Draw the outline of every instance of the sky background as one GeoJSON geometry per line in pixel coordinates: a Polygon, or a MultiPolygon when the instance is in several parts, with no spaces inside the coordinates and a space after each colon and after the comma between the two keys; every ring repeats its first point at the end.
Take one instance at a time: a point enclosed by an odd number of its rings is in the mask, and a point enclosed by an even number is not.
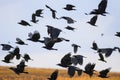
{"type": "MultiPolygon", "coordinates": [[[[56,65],[56,64],[60,62],[60,60],[63,56],[69,52],[73,54],[73,49],[70,45],[74,43],[77,44],[81,46],[82,47],[78,49],[77,55],[78,54],[88,57],[84,60],[82,67],[81,65],[80,68],[84,69],[84,67],[88,62],[95,63],[96,63],[96,65],[95,69],[97,70],[101,70],[110,67],[112,67],[111,71],[115,71],[120,72],[120,53],[117,52],[119,51],[114,51],[112,55],[109,57],[104,59],[108,62],[106,63],[97,60],[99,57],[97,53],[93,53],[96,52],[90,48],[92,46],[92,42],[95,40],[98,45],[98,47],[103,48],[112,48],[115,46],[120,47],[120,38],[115,36],[114,37],[115,33],[120,31],[120,14],[119,8],[120,6],[120,2],[119,0],[115,1],[111,0],[108,0],[108,3],[106,11],[110,13],[106,15],[108,16],[98,16],[98,19],[96,23],[97,27],[92,26],[87,23],[86,22],[90,20],[93,15],[86,15],[83,13],[88,13],[92,10],[97,8],[98,5],[101,0],[18,0],[1,0],[0,3],[0,44],[3,43],[7,44],[8,43],[14,47],[19,46],[21,54],[28,53],[34,61],[30,61],[26,63],[29,67],[50,68],[62,68],[56,65]],[[46,25],[50,25],[55,27],[61,29],[62,31],[59,36],[59,37],[63,37],[70,40],[70,42],[66,42],[64,41],[60,43],[55,44],[54,47],[55,48],[59,50],[57,51],[52,50],[50,51],[43,48],[44,44],[37,42],[37,43],[26,40],[28,37],[28,33],[37,30],[39,31],[41,36],[41,41],[44,37],[48,37],[46,25]],[[67,23],[64,19],[58,20],[54,19],[51,17],[51,13],[48,8],[45,7],[46,4],[57,11],[56,17],[68,16],[72,18],[77,21],[76,23],[72,24],[67,24],[67,23]],[[31,18],[31,16],[37,9],[44,9],[43,14],[44,18],[36,18],[40,21],[36,24],[30,22],[31,18]],[[75,11],[67,11],[63,9],[62,8],[67,4],[71,4],[77,6],[74,8],[78,10],[75,11]],[[19,25],[18,22],[20,22],[20,20],[25,20],[29,22],[32,26],[33,27],[27,27],[19,25]],[[24,45],[19,45],[15,43],[18,36],[20,38],[28,44],[28,46],[24,45]],[[64,27],[68,26],[68,25],[73,27],[76,28],[75,31],[70,31],[65,29],[64,27]],[[101,36],[101,33],[104,33],[104,36],[101,36]]],[[[15,60],[12,60],[13,64],[7,64],[1,61],[5,58],[3,57],[9,53],[6,51],[1,51],[2,47],[0,45],[0,66],[13,66],[17,65],[20,61],[15,60]]]]}

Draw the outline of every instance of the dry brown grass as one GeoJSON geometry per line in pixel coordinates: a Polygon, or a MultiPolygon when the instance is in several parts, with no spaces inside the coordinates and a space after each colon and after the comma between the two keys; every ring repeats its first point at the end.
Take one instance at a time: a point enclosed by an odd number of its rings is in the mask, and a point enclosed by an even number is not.
{"type": "MultiPolygon", "coordinates": [[[[47,79],[55,69],[50,69],[36,68],[27,68],[25,69],[28,73],[29,71],[29,74],[25,74],[23,73],[19,75],[15,74],[14,72],[9,69],[9,67],[0,67],[0,80],[47,80],[47,79]]],[[[83,73],[80,77],[76,75],[74,77],[70,78],[67,74],[66,70],[59,70],[59,72],[57,80],[120,80],[120,73],[112,72],[107,75],[111,77],[107,78],[103,78],[105,79],[98,77],[97,78],[98,73],[95,73],[94,76],[90,78],[89,76],[83,73]]]]}

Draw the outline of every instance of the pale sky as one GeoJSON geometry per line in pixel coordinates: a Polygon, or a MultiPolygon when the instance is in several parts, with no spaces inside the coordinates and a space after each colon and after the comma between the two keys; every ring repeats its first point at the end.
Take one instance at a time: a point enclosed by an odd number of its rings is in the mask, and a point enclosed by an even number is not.
{"type": "MultiPolygon", "coordinates": [[[[111,0],[108,0],[108,5],[106,11],[110,13],[106,15],[108,16],[98,16],[98,19],[96,23],[97,27],[92,26],[87,23],[93,15],[86,15],[83,13],[89,13],[92,9],[96,9],[98,5],[101,0],[18,0],[20,1],[14,0],[1,0],[0,3],[0,36],[1,36],[0,40],[0,44],[2,43],[6,43],[10,42],[10,44],[14,47],[19,46],[21,54],[28,53],[34,61],[30,61],[27,63],[29,67],[50,68],[59,68],[61,67],[55,65],[60,62],[60,60],[63,56],[69,52],[73,52],[71,53],[74,54],[71,45],[73,43],[77,44],[81,46],[78,50],[77,54],[83,55],[87,57],[88,58],[84,59],[83,66],[80,67],[84,70],[84,66],[89,62],[94,63],[92,62],[96,63],[96,65],[95,69],[97,70],[101,70],[105,68],[112,67],[111,71],[116,71],[120,72],[120,53],[118,53],[118,51],[113,52],[113,54],[109,57],[104,59],[107,60],[107,63],[102,62],[98,61],[98,54],[90,48],[92,46],[92,42],[95,40],[100,48],[112,48],[115,46],[120,47],[120,38],[115,36],[114,37],[115,33],[120,31],[120,26],[119,28],[120,22],[120,13],[119,9],[120,5],[120,1],[119,0],[115,1],[111,0]],[[44,44],[31,42],[31,41],[26,40],[28,37],[28,33],[37,30],[39,31],[41,35],[41,39],[43,39],[43,37],[48,37],[46,25],[50,25],[60,29],[63,30],[60,34],[60,37],[63,37],[70,40],[70,42],[66,42],[64,41],[60,43],[54,44],[54,48],[58,49],[58,51],[50,51],[43,48],[44,44]],[[71,17],[77,21],[76,23],[72,24],[67,24],[66,20],[60,19],[62,20],[56,20],[51,17],[51,12],[45,6],[46,4],[57,11],[57,17],[66,16],[67,16],[71,17]],[[36,18],[40,21],[36,24],[30,22],[32,13],[33,13],[38,9],[44,9],[43,14],[44,18],[36,18]],[[71,4],[77,6],[74,8],[78,10],[75,11],[67,11],[63,9],[62,8],[67,4],[71,4]],[[29,22],[32,26],[33,27],[27,27],[16,24],[21,21],[19,20],[25,20],[29,22]],[[29,46],[23,45],[19,45],[15,43],[16,41],[16,37],[18,37],[25,41],[28,45],[29,46]],[[64,27],[68,26],[68,25],[76,28],[75,32],[64,29],[64,27]],[[105,33],[104,34],[102,38],[101,33],[105,33]]],[[[14,64],[7,64],[2,62],[1,60],[3,60],[5,55],[9,54],[8,53],[7,51],[1,51],[2,47],[0,45],[0,66],[14,66],[18,64],[20,60],[19,61],[13,60],[14,64]]]]}

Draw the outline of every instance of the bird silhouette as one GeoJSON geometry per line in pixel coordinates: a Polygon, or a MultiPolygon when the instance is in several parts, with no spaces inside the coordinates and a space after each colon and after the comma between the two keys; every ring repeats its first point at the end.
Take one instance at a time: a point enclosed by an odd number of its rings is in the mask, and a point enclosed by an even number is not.
{"type": "Polygon", "coordinates": [[[76,74],[75,73],[76,70],[74,66],[69,66],[68,69],[68,74],[71,78],[72,77],[76,74]]]}
{"type": "MultiPolygon", "coordinates": [[[[98,5],[98,9],[92,9],[94,10],[90,12],[89,15],[93,14],[95,15],[99,15],[106,16],[105,14],[108,14],[108,12],[106,12],[107,2],[107,0],[101,0],[101,1],[98,5]]],[[[84,14],[88,15],[87,13],[84,14]]]]}
{"type": "Polygon", "coordinates": [[[9,52],[10,53],[14,55],[15,57],[16,55],[16,59],[19,60],[21,58],[20,49],[17,45],[14,50],[9,52]]]}
{"type": "Polygon", "coordinates": [[[0,44],[2,46],[2,50],[7,51],[8,51],[12,48],[13,48],[11,45],[7,44],[0,44]]]}
{"type": "Polygon", "coordinates": [[[71,45],[73,48],[74,53],[77,53],[78,47],[81,48],[80,46],[76,44],[73,44],[71,45]]]}
{"type": "Polygon", "coordinates": [[[80,65],[84,64],[83,63],[83,58],[87,58],[81,55],[73,55],[71,58],[71,63],[75,65],[79,64],[80,65]]]}
{"type": "Polygon", "coordinates": [[[85,71],[83,71],[91,77],[93,76],[94,69],[96,64],[94,62],[93,64],[89,63],[85,66],[85,71]]]}
{"type": "Polygon", "coordinates": [[[32,15],[32,19],[31,22],[36,23],[40,20],[36,20],[36,14],[33,13],[32,15]]]}
{"type": "Polygon", "coordinates": [[[28,62],[28,60],[34,60],[32,59],[31,59],[29,55],[28,54],[24,54],[24,56],[23,57],[26,62],[28,62]]]}
{"type": "Polygon", "coordinates": [[[4,60],[2,60],[3,62],[7,63],[11,63],[13,62],[9,62],[14,58],[15,55],[11,53],[7,54],[4,58],[4,60]]]}
{"type": "Polygon", "coordinates": [[[65,68],[71,65],[72,64],[71,61],[71,53],[70,52],[66,54],[65,54],[62,58],[59,64],[57,64],[57,65],[65,68]]]}
{"type": "Polygon", "coordinates": [[[108,78],[107,74],[110,72],[111,68],[108,68],[100,71],[98,76],[102,78],[108,78]]]}
{"type": "Polygon", "coordinates": [[[94,50],[98,50],[99,49],[96,42],[94,41],[93,40],[92,47],[90,47],[94,50]]]}
{"type": "Polygon", "coordinates": [[[120,32],[116,32],[115,36],[120,37],[120,32]]]}
{"type": "Polygon", "coordinates": [[[56,16],[57,11],[53,9],[47,5],[46,6],[45,4],[46,8],[51,9],[49,10],[53,13],[52,14],[53,19],[58,19],[56,16]]]}
{"type": "Polygon", "coordinates": [[[93,26],[98,26],[94,24],[96,23],[98,16],[97,15],[93,16],[90,20],[91,21],[86,22],[92,25],[93,26]]]}
{"type": "Polygon", "coordinates": [[[77,67],[73,66],[69,66],[68,69],[68,71],[67,72],[70,77],[73,77],[74,76],[76,71],[77,71],[78,76],[81,76],[82,72],[82,69],[80,69],[77,67]]]}
{"type": "Polygon", "coordinates": [[[76,22],[75,20],[74,20],[70,17],[62,16],[64,17],[58,18],[61,19],[65,19],[66,20],[68,24],[72,24],[76,22]]]}
{"type": "Polygon", "coordinates": [[[48,77],[48,80],[57,80],[58,74],[58,70],[55,70],[51,75],[49,79],[48,77]]]}
{"type": "Polygon", "coordinates": [[[17,23],[24,26],[31,26],[27,21],[23,20],[20,20],[22,21],[17,23]]]}
{"type": "Polygon", "coordinates": [[[42,11],[43,13],[43,9],[39,9],[35,11],[35,15],[38,17],[44,17],[40,15],[43,14],[42,11]]]}
{"type": "Polygon", "coordinates": [[[107,57],[111,56],[112,52],[116,50],[118,48],[116,47],[112,48],[99,48],[97,52],[100,53],[104,53],[105,55],[105,57],[107,57]]]}
{"type": "Polygon", "coordinates": [[[44,37],[44,42],[45,46],[42,47],[45,48],[49,50],[58,50],[53,48],[53,47],[56,42],[51,38],[48,37],[44,37]]]}
{"type": "Polygon", "coordinates": [[[104,60],[104,57],[102,53],[97,54],[99,55],[100,59],[97,59],[104,62],[108,62],[104,60]]]}
{"type": "Polygon", "coordinates": [[[16,43],[22,45],[29,45],[27,44],[22,40],[20,38],[16,38],[17,43],[16,41],[16,43]]]}
{"type": "Polygon", "coordinates": [[[40,42],[39,38],[40,40],[40,33],[36,30],[35,29],[34,33],[29,33],[28,36],[30,38],[26,39],[34,42],[40,42]]]}
{"type": "Polygon", "coordinates": [[[72,31],[73,31],[76,29],[70,26],[68,26],[64,28],[72,31]]]}
{"type": "Polygon", "coordinates": [[[8,68],[10,69],[15,72],[15,73],[19,75],[20,73],[24,73],[28,74],[28,72],[25,72],[25,67],[28,65],[25,65],[25,61],[23,60],[15,67],[17,68],[10,67],[12,68],[8,68]]]}
{"type": "Polygon", "coordinates": [[[62,8],[68,11],[77,10],[72,8],[76,7],[75,6],[70,4],[66,4],[66,7],[62,8]]]}
{"type": "Polygon", "coordinates": [[[55,28],[49,25],[45,25],[47,26],[47,31],[49,35],[50,33],[50,37],[53,39],[57,39],[59,35],[62,30],[61,30],[57,28],[55,28]]]}

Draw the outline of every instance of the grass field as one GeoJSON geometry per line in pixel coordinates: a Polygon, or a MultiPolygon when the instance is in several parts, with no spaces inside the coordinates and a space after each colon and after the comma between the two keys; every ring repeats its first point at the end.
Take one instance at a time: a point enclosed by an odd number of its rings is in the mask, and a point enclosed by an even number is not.
{"type": "MultiPolygon", "coordinates": [[[[36,68],[27,68],[24,70],[30,73],[26,74],[23,73],[19,75],[15,74],[14,72],[9,69],[9,67],[1,67],[0,65],[0,80],[49,80],[47,79],[55,69],[50,69],[36,68]]],[[[67,71],[65,70],[59,70],[58,76],[57,80],[120,80],[120,73],[111,72],[107,75],[111,77],[107,78],[101,78],[97,76],[98,74],[99,73],[95,73],[93,77],[90,78],[89,76],[84,73],[80,76],[75,75],[75,76],[71,78],[67,75],[67,71]]]]}

